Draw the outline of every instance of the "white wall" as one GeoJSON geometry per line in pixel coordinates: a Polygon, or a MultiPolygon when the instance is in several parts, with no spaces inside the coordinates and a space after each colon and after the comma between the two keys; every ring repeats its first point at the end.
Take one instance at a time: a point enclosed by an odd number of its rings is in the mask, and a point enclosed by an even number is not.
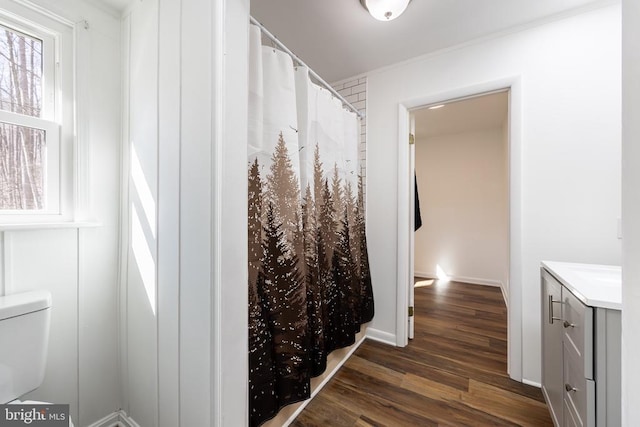
{"type": "Polygon", "coordinates": [[[123,19],[124,43],[130,36],[131,44],[122,46],[125,53],[125,64],[129,71],[126,81],[125,110],[128,114],[124,119],[125,158],[134,172],[129,179],[125,178],[130,199],[125,207],[127,211],[123,226],[131,233],[124,235],[123,242],[127,243],[124,262],[127,276],[123,278],[122,301],[120,315],[124,315],[121,342],[125,355],[122,365],[125,371],[122,388],[127,393],[123,408],[139,425],[158,426],[158,362],[157,293],[156,268],[158,257],[157,246],[158,154],[158,0],[147,0],[135,3],[128,16],[123,19]]]}
{"type": "Polygon", "coordinates": [[[516,296],[515,287],[521,287],[522,321],[523,338],[522,342],[523,378],[535,382],[540,382],[540,339],[539,262],[544,259],[611,264],[620,264],[621,254],[620,243],[616,235],[616,222],[620,212],[620,6],[613,5],[501,37],[479,42],[368,73],[368,194],[367,198],[368,238],[377,314],[371,327],[389,334],[396,334],[397,244],[397,211],[388,207],[396,205],[398,184],[398,103],[509,78],[520,77],[522,122],[521,197],[522,220],[521,277],[511,277],[510,294],[516,296]]]}
{"type": "Polygon", "coordinates": [[[70,404],[75,425],[88,425],[121,407],[118,385],[117,301],[118,264],[120,112],[120,25],[117,15],[107,9],[99,9],[81,0],[46,1],[34,0],[37,4],[73,23],[88,20],[89,29],[78,26],[78,73],[78,117],[84,117],[84,121],[78,124],[78,135],[88,147],[88,217],[100,222],[100,227],[0,232],[0,252],[3,256],[0,268],[0,288],[9,293],[38,289],[51,290],[53,303],[47,368],[44,385],[24,398],[70,404]]]}
{"type": "Polygon", "coordinates": [[[127,243],[123,273],[122,351],[125,410],[138,424],[146,426],[245,425],[247,416],[247,231],[246,220],[247,202],[246,152],[247,146],[247,54],[249,11],[249,1],[167,0],[145,0],[132,4],[123,21],[126,93],[124,105],[125,127],[124,137],[128,147],[124,239],[127,243]]]}
{"type": "Polygon", "coordinates": [[[622,85],[623,89],[622,110],[622,177],[623,267],[622,351],[622,425],[626,427],[640,425],[640,407],[637,403],[637,386],[640,382],[640,367],[637,362],[640,351],[640,194],[637,187],[640,182],[640,147],[638,143],[640,136],[640,82],[638,78],[640,71],[640,4],[634,0],[623,0],[622,5],[623,14],[622,53],[622,85]]]}
{"type": "Polygon", "coordinates": [[[416,138],[415,149],[416,172],[423,226],[415,233],[415,273],[427,277],[436,277],[438,264],[446,274],[460,280],[502,286],[506,281],[504,275],[508,260],[508,192],[506,146],[501,127],[490,129],[416,138]]]}

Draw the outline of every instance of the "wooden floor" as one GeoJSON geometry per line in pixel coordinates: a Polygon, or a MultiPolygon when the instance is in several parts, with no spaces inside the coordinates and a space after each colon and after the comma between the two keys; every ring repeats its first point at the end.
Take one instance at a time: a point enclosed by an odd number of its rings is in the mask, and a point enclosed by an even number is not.
{"type": "Polygon", "coordinates": [[[436,284],[415,289],[416,318],[415,323],[415,337],[406,348],[397,348],[366,340],[343,367],[297,418],[292,425],[297,426],[491,426],[553,426],[539,389],[512,380],[507,376],[506,308],[499,288],[451,282],[436,284]]]}

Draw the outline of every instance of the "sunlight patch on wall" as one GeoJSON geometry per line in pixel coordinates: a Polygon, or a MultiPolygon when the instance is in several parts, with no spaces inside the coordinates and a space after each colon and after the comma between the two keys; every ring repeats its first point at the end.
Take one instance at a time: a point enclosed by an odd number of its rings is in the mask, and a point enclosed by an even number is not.
{"type": "Polygon", "coordinates": [[[140,220],[137,210],[132,203],[132,247],[137,266],[145,289],[150,306],[154,315],[156,314],[156,272],[155,263],[145,235],[140,220]]]}
{"type": "Polygon", "coordinates": [[[439,281],[444,282],[446,282],[450,280],[449,276],[446,274],[439,264],[436,267],[436,275],[439,281]]]}
{"type": "Polygon", "coordinates": [[[156,237],[156,205],[150,188],[145,177],[143,169],[136,151],[134,144],[132,144],[131,153],[131,177],[147,220],[149,227],[154,238],[156,237]]]}

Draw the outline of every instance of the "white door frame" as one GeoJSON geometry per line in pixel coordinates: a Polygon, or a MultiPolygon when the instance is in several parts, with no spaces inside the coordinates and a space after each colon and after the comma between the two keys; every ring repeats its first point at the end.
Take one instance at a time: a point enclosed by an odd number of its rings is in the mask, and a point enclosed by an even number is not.
{"type": "Polygon", "coordinates": [[[408,345],[408,315],[409,285],[414,283],[410,271],[411,262],[410,233],[411,216],[415,212],[409,212],[411,193],[410,180],[413,176],[410,166],[410,148],[408,143],[410,120],[410,111],[425,106],[503,89],[509,89],[509,244],[509,288],[507,308],[508,312],[508,373],[513,380],[522,381],[522,211],[521,203],[522,148],[522,94],[520,77],[517,76],[421,96],[400,103],[398,110],[398,181],[397,264],[397,299],[396,344],[401,347],[408,345]]]}
{"type": "MultiPolygon", "coordinates": [[[[415,179],[410,179],[410,189],[409,206],[409,227],[410,233],[408,233],[409,243],[409,264],[408,277],[409,281],[408,294],[408,307],[415,307],[415,283],[414,279],[415,275],[415,264],[414,260],[415,244],[415,197],[411,197],[415,195],[415,179]]],[[[409,113],[409,131],[413,138],[409,141],[409,174],[415,174],[415,114],[409,113]]],[[[415,321],[415,317],[411,315],[408,319],[408,339],[414,339],[415,321]]]]}

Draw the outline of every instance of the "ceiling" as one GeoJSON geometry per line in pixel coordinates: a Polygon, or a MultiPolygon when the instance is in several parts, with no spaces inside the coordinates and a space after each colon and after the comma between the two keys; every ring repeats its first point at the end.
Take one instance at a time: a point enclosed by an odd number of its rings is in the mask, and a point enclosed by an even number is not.
{"type": "MultiPolygon", "coordinates": [[[[393,21],[383,22],[373,19],[360,4],[360,0],[251,0],[251,15],[259,21],[314,70],[327,81],[334,82],[415,57],[467,42],[474,39],[509,30],[557,15],[585,8],[613,3],[620,0],[412,0],[405,13],[393,21]]],[[[132,0],[84,0],[106,4],[119,11],[123,11],[132,0]]]]}
{"type": "Polygon", "coordinates": [[[578,8],[595,6],[613,2],[601,0],[413,0],[403,15],[393,21],[383,22],[373,19],[360,4],[360,0],[251,0],[251,14],[321,76],[327,81],[334,82],[385,66],[529,23],[578,8]]]}
{"type": "Polygon", "coordinates": [[[444,107],[436,109],[424,108],[414,111],[416,126],[415,131],[416,139],[419,140],[430,137],[490,129],[501,128],[508,118],[508,91],[504,91],[446,103],[444,107]]]}

